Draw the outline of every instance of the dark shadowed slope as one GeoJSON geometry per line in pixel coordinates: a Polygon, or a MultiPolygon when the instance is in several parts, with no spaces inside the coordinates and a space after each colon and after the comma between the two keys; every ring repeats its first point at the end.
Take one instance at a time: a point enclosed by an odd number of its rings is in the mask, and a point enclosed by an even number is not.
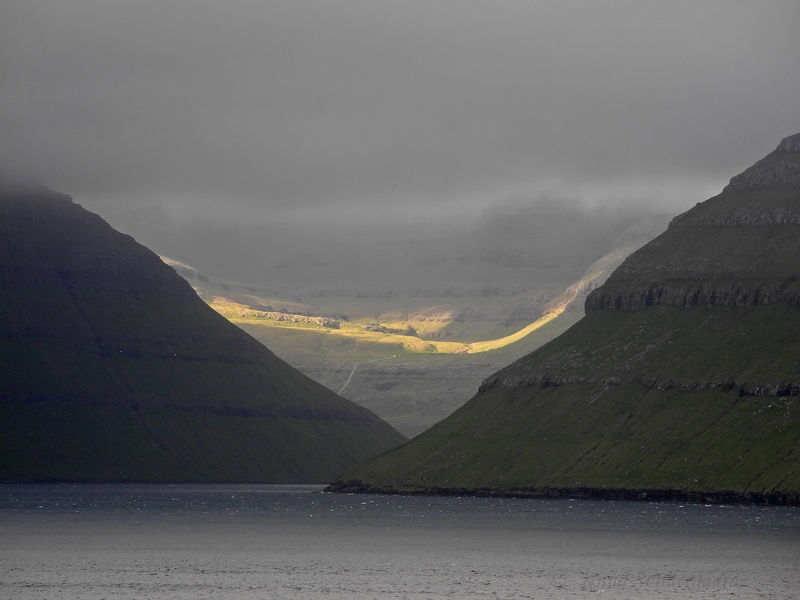
{"type": "Polygon", "coordinates": [[[797,503],[800,498],[800,134],[783,140],[776,151],[737,177],[722,193],[674,219],[667,231],[629,257],[586,301],[587,316],[560,337],[487,379],[476,396],[458,412],[406,445],[348,473],[336,487],[344,489],[426,492],[469,491],[539,495],[579,494],[612,497],[664,497],[797,503]]]}
{"type": "Polygon", "coordinates": [[[288,366],[259,343],[220,316],[199,299],[189,285],[153,253],[60,194],[45,189],[5,185],[0,193],[0,480],[92,480],[301,482],[330,480],[339,473],[400,443],[404,438],[370,412],[343,399],[288,366]]]}

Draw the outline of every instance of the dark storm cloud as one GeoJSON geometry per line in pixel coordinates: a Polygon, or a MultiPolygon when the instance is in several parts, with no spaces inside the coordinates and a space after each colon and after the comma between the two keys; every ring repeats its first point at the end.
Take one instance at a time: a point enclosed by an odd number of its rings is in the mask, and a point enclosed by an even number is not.
{"type": "Polygon", "coordinates": [[[0,20],[2,159],[7,168],[27,168],[50,184],[99,203],[155,203],[214,215],[253,218],[285,209],[333,212],[354,206],[375,211],[401,202],[412,206],[449,208],[548,186],[615,190],[619,188],[721,183],[771,149],[781,137],[800,130],[800,80],[797,76],[799,5],[796,1],[612,2],[302,0],[205,2],[201,1],[4,0],[0,20]]]}

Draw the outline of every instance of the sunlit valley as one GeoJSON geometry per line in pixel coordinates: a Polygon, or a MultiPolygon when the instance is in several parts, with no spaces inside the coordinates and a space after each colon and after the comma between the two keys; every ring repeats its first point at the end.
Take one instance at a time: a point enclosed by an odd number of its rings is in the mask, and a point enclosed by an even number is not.
{"type": "MultiPolygon", "coordinates": [[[[251,247],[237,247],[246,256],[265,256],[258,269],[269,274],[268,281],[244,283],[208,274],[183,261],[163,256],[211,307],[263,343],[295,367],[332,390],[376,412],[406,435],[415,435],[452,412],[472,396],[483,378],[557,336],[581,317],[586,294],[601,284],[627,255],[666,229],[670,216],[622,206],[607,209],[587,208],[574,201],[537,201],[452,223],[428,225],[416,234],[380,225],[383,229],[367,245],[340,231],[337,244],[318,242],[301,227],[295,237],[308,242],[304,250],[271,268],[271,236],[251,238],[251,247]],[[554,233],[567,228],[569,237],[554,233]],[[399,282],[390,278],[401,270],[399,282]]],[[[198,252],[197,260],[206,260],[214,269],[221,259],[198,252]]]]}

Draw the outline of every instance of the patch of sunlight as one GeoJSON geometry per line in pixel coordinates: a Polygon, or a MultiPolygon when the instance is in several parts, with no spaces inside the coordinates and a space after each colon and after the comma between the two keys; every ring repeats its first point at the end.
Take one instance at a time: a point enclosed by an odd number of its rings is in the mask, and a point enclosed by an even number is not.
{"type": "MultiPolygon", "coordinates": [[[[307,330],[312,330],[328,335],[342,336],[356,340],[385,344],[400,345],[404,351],[412,353],[431,353],[444,354],[477,353],[499,349],[518,341],[542,327],[563,313],[569,303],[580,291],[579,286],[574,286],[556,299],[554,307],[540,318],[514,333],[500,338],[469,343],[432,340],[428,340],[418,336],[402,333],[368,330],[364,325],[342,321],[335,322],[335,326],[319,317],[262,311],[219,297],[214,297],[208,304],[217,312],[234,323],[271,327],[290,327],[307,330]]],[[[398,330],[404,323],[386,323],[386,329],[392,329],[391,325],[397,325],[398,330]]]]}
{"type": "Polygon", "coordinates": [[[556,318],[565,311],[565,307],[558,310],[554,310],[549,312],[530,324],[514,333],[497,339],[466,344],[467,348],[464,352],[471,353],[476,353],[485,352],[502,348],[520,340],[542,327],[556,318]]]}

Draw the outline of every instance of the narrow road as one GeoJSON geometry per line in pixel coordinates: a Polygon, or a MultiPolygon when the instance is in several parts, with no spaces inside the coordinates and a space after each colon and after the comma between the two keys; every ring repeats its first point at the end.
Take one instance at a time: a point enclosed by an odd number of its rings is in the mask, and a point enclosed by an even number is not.
{"type": "Polygon", "coordinates": [[[341,395],[342,392],[349,384],[360,362],[356,362],[354,365],[352,370],[348,378],[343,386],[339,389],[337,393],[341,395]]]}
{"type": "MultiPolygon", "coordinates": [[[[354,365],[348,378],[344,385],[339,389],[337,393],[340,394],[349,384],[359,364],[358,360],[354,365]]],[[[365,361],[366,363],[370,363],[382,361],[397,357],[396,354],[389,356],[365,361]]]]}

